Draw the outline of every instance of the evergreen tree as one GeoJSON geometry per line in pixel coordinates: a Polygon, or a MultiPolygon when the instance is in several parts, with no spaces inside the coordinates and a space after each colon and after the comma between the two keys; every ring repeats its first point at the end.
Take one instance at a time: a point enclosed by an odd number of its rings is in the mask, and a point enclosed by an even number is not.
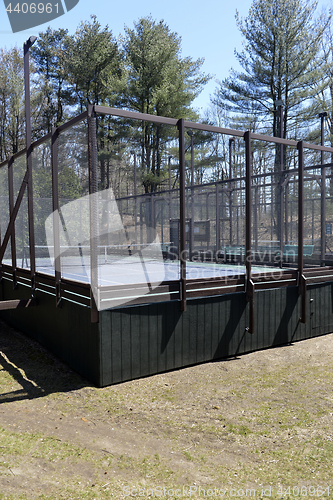
{"type": "MultiPolygon", "coordinates": [[[[190,107],[193,101],[209,78],[201,73],[202,59],[193,62],[189,57],[181,58],[181,39],[176,33],[172,33],[164,21],[156,22],[150,17],[140,19],[134,25],[133,29],[125,28],[124,48],[126,73],[126,86],[124,96],[124,103],[128,109],[144,113],[176,118],[196,119],[197,117],[190,107]]],[[[137,141],[139,143],[142,168],[142,180],[146,192],[155,191],[163,180],[162,163],[162,154],[173,133],[169,128],[143,122],[137,141]]]]}
{"type": "Polygon", "coordinates": [[[64,67],[65,44],[68,31],[64,29],[54,30],[50,26],[46,31],[39,33],[37,42],[31,49],[31,55],[35,65],[36,74],[38,75],[38,86],[40,90],[40,128],[50,133],[52,126],[57,126],[64,122],[67,117],[64,113],[65,106],[74,103],[66,79],[66,73],[64,67]]]}
{"type": "Polygon", "coordinates": [[[15,153],[25,145],[24,98],[23,56],[20,50],[16,46],[12,49],[8,50],[0,49],[0,159],[2,160],[15,153]]]}
{"type": "Polygon", "coordinates": [[[311,111],[312,117],[317,125],[316,129],[313,132],[313,140],[320,140],[320,122],[317,115],[322,112],[326,112],[325,123],[326,135],[325,140],[329,141],[330,146],[333,146],[333,31],[331,23],[325,31],[322,42],[321,52],[318,58],[314,61],[314,65],[321,68],[322,72],[322,78],[315,83],[314,90],[315,94],[312,103],[311,111]]]}
{"type": "MultiPolygon", "coordinates": [[[[66,38],[66,54],[64,65],[75,99],[80,111],[84,110],[88,104],[116,106],[120,104],[120,97],[123,85],[122,56],[117,43],[108,27],[102,28],[95,16],[91,16],[91,22],[81,22],[74,35],[66,38]]],[[[114,132],[110,130],[111,117],[101,116],[97,118],[97,133],[100,169],[100,188],[106,188],[110,186],[110,174],[112,150],[115,141],[114,132]]]]}
{"type": "MultiPolygon", "coordinates": [[[[313,63],[320,51],[323,34],[330,21],[330,16],[323,15],[316,17],[317,0],[253,0],[248,16],[243,20],[236,13],[236,22],[244,38],[244,48],[242,52],[235,52],[243,71],[239,72],[232,70],[230,77],[222,81],[215,97],[216,102],[227,107],[232,111],[252,118],[261,125],[262,130],[278,137],[293,133],[293,129],[306,119],[306,110],[311,100],[317,92],[316,83],[322,79],[322,69],[313,63]],[[284,109],[283,124],[280,117],[280,106],[283,102],[284,109]]],[[[275,224],[277,239],[283,240],[283,223],[281,219],[281,202],[283,194],[283,176],[279,176],[274,195],[276,215],[275,224]]],[[[281,145],[276,145],[271,151],[271,156],[266,150],[265,157],[270,156],[276,172],[287,168],[287,148],[283,148],[283,155],[281,159],[281,145]]]]}
{"type": "Polygon", "coordinates": [[[64,63],[64,67],[81,111],[86,108],[87,104],[99,105],[107,103],[111,105],[117,104],[121,78],[121,55],[117,43],[108,27],[102,28],[95,16],[91,16],[91,22],[81,22],[74,35],[67,37],[64,63]]]}
{"type": "Polygon", "coordinates": [[[280,136],[280,127],[277,101],[283,101],[284,107],[283,138],[291,127],[291,122],[299,117],[306,102],[314,93],[314,85],[320,76],[320,69],[311,64],[318,54],[323,34],[330,21],[329,16],[314,17],[318,1],[310,0],[253,0],[248,16],[243,20],[236,14],[237,25],[244,38],[244,50],[235,54],[244,71],[240,72],[232,70],[230,77],[222,81],[215,97],[216,102],[227,104],[233,112],[256,115],[265,127],[269,126],[270,132],[275,136],[280,136]]]}

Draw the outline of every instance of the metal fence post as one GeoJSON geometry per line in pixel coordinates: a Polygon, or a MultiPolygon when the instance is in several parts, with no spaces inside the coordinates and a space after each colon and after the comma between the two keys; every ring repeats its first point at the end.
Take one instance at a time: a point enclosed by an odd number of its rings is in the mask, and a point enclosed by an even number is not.
{"type": "Polygon", "coordinates": [[[29,56],[29,49],[34,41],[35,37],[31,37],[24,45],[24,66],[25,88],[25,106],[26,128],[26,155],[28,178],[28,183],[27,187],[28,191],[28,213],[29,235],[30,268],[32,296],[35,294],[35,276],[36,272],[35,253],[34,215],[33,212],[33,193],[32,160],[31,134],[30,99],[29,56]]]}
{"type": "Polygon", "coordinates": [[[216,200],[216,255],[215,253],[216,258],[217,258],[219,250],[220,250],[220,214],[219,195],[219,184],[217,181],[216,186],[216,194],[215,192],[216,200]]]}
{"type": "MultiPolygon", "coordinates": [[[[14,197],[13,174],[13,167],[14,161],[11,155],[8,160],[8,180],[9,202],[9,214],[12,218],[14,207],[14,197]]],[[[11,235],[11,250],[12,264],[13,284],[13,288],[16,289],[17,287],[16,267],[17,269],[16,249],[15,225],[15,223],[11,235]]]]}
{"type": "Polygon", "coordinates": [[[306,323],[306,281],[303,273],[304,263],[303,251],[304,233],[304,221],[303,217],[304,213],[304,160],[303,141],[297,142],[298,156],[298,228],[298,278],[299,294],[302,298],[300,323],[306,323]]]}
{"type": "MultiPolygon", "coordinates": [[[[325,266],[326,242],[326,167],[324,167],[324,151],[321,151],[321,266],[325,266]]],[[[325,145],[324,144],[324,122],[325,116],[327,116],[326,112],[319,114],[321,121],[321,146],[325,145]]]]}
{"type": "MultiPolygon", "coordinates": [[[[229,207],[230,229],[230,239],[229,244],[232,245],[233,235],[233,218],[232,214],[233,206],[233,183],[231,182],[229,184],[230,189],[229,196],[229,207]]],[[[234,146],[234,150],[235,148],[235,138],[229,138],[229,178],[230,182],[233,177],[232,178],[233,172],[232,151],[232,143],[234,146]]]]}
{"type": "Polygon", "coordinates": [[[88,115],[87,119],[88,127],[88,141],[89,175],[90,212],[90,254],[91,276],[91,295],[90,299],[91,307],[91,319],[92,323],[97,323],[99,320],[99,314],[94,296],[93,297],[92,289],[98,290],[98,209],[96,195],[98,191],[98,179],[97,156],[96,119],[93,105],[88,105],[88,115]]]}
{"type": "Polygon", "coordinates": [[[184,119],[180,119],[177,124],[179,132],[179,157],[180,179],[180,292],[181,304],[180,302],[181,311],[186,311],[186,220],[185,211],[186,207],[185,188],[185,145],[184,136],[185,130],[184,123],[184,119]]]}
{"type": "Polygon", "coordinates": [[[61,301],[61,268],[60,255],[59,210],[59,200],[58,177],[58,129],[52,126],[51,151],[52,179],[52,195],[53,217],[53,242],[55,277],[56,305],[59,308],[61,301]]]}
{"type": "Polygon", "coordinates": [[[252,236],[251,232],[252,210],[251,187],[252,164],[251,163],[251,133],[247,130],[244,135],[245,143],[246,177],[246,184],[245,188],[246,204],[246,250],[245,254],[246,260],[245,264],[246,266],[246,299],[250,306],[249,313],[249,324],[247,331],[252,334],[254,333],[254,284],[251,278],[252,250],[252,236]]]}

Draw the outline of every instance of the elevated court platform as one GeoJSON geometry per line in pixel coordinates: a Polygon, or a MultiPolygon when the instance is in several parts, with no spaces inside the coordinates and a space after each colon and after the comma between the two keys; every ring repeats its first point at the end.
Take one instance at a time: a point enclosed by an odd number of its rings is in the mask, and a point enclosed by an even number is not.
{"type": "MultiPolygon", "coordinates": [[[[327,229],[331,223],[325,212],[330,213],[332,200],[326,195],[326,165],[311,163],[317,154],[333,152],[331,148],[166,118],[95,106],[33,144],[31,150],[19,152],[0,165],[0,313],[2,318],[40,342],[90,381],[100,387],[150,375],[326,334],[333,331],[333,242],[327,229]],[[133,138],[139,134],[143,121],[170,130],[170,143],[175,151],[175,137],[178,137],[178,156],[172,170],[169,159],[169,184],[153,193],[139,192],[136,169],[123,186],[109,198],[100,187],[104,165],[99,153],[95,127],[96,114],[104,119],[108,127],[133,127],[133,138]],[[235,178],[195,185],[188,176],[189,166],[185,157],[186,130],[232,137],[240,141],[240,150],[244,153],[235,178]],[[254,175],[252,168],[256,158],[256,143],[267,145],[273,163],[267,171],[254,175]],[[277,172],[273,170],[276,144],[286,148],[290,163],[277,172]],[[27,163],[27,154],[32,156],[32,171],[27,163]],[[67,207],[75,207],[70,218],[67,207]]],[[[136,142],[129,139],[125,151],[116,165],[126,165],[125,173],[138,166],[139,155],[132,157],[136,142]]]]}
{"type": "MultiPolygon", "coordinates": [[[[196,297],[199,287],[188,281],[188,295],[186,311],[181,311],[177,299],[131,305],[99,311],[99,323],[91,321],[90,294],[89,287],[71,281],[63,282],[61,307],[55,307],[54,281],[51,277],[37,273],[35,294],[38,305],[33,307],[9,309],[1,312],[1,316],[11,324],[35,339],[96,385],[100,387],[208,361],[239,355],[256,350],[293,342],[329,333],[333,330],[333,269],[331,281],[324,283],[312,283],[307,286],[306,309],[306,323],[301,322],[302,310],[302,298],[299,294],[296,273],[285,273],[285,286],[272,282],[273,289],[260,289],[260,277],[256,284],[254,311],[255,332],[249,333],[249,303],[246,298],[244,274],[222,291],[215,288],[217,283],[206,284],[206,296],[196,297]]],[[[4,266],[1,284],[1,300],[30,299],[29,273],[25,271],[18,272],[18,285],[14,291],[11,269],[4,266]]]]}

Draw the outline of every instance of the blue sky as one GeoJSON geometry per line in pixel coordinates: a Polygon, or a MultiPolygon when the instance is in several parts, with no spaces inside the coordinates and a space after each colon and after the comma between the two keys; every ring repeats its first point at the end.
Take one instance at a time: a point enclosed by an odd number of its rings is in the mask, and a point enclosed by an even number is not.
{"type": "MultiPolygon", "coordinates": [[[[4,3],[0,0],[0,47],[7,49],[16,45],[23,46],[24,41],[30,36],[46,30],[48,24],[54,29],[66,28],[73,34],[81,21],[89,20],[91,14],[95,14],[102,26],[108,25],[115,37],[124,33],[124,25],[132,27],[135,20],[150,15],[158,21],[162,19],[168,24],[171,30],[176,32],[182,37],[182,56],[189,56],[194,59],[201,58],[205,59],[203,67],[204,72],[212,75],[212,79],[194,104],[199,111],[207,108],[212,94],[217,86],[216,81],[227,77],[231,67],[238,68],[234,55],[234,49],[241,50],[242,40],[235,21],[236,8],[242,17],[246,16],[252,2],[248,0],[239,0],[235,2],[224,0],[192,0],[188,2],[181,2],[177,0],[169,0],[165,2],[158,0],[80,0],[77,6],[67,13],[51,22],[25,31],[13,34],[6,13],[4,3]]],[[[327,6],[331,0],[319,0],[320,6],[327,6]]],[[[53,0],[53,3],[60,2],[65,3],[61,0],[53,0]]],[[[13,6],[17,4],[17,0],[13,0],[13,6]]]]}

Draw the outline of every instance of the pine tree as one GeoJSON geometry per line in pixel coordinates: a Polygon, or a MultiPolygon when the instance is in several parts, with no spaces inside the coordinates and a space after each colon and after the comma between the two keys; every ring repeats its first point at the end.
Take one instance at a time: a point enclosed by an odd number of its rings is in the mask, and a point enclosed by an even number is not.
{"type": "MultiPolygon", "coordinates": [[[[236,14],[237,25],[244,38],[244,48],[242,52],[235,52],[243,71],[239,72],[232,70],[230,77],[222,81],[216,93],[215,101],[234,112],[253,117],[265,131],[277,137],[286,137],[305,117],[308,104],[316,93],[316,82],[322,78],[322,69],[312,63],[319,54],[323,34],[330,21],[330,16],[322,15],[316,18],[317,0],[253,0],[248,16],[243,20],[236,14]],[[280,107],[283,102],[283,123],[281,123],[280,107]]],[[[274,191],[276,218],[275,230],[278,240],[283,241],[282,201],[283,197],[283,175],[281,175],[274,191]]],[[[271,155],[275,173],[286,169],[288,160],[286,147],[282,149],[283,153],[281,158],[281,145],[276,145],[271,155]]]]}
{"type": "MultiPolygon", "coordinates": [[[[140,112],[169,117],[195,119],[196,115],[191,108],[191,104],[209,78],[201,73],[202,59],[192,61],[190,57],[181,58],[181,39],[177,34],[171,31],[164,21],[156,22],[150,17],[140,19],[134,25],[133,29],[125,28],[124,48],[126,73],[126,87],[124,97],[126,108],[140,112]]],[[[140,152],[142,168],[142,179],[146,192],[155,191],[163,180],[162,163],[162,154],[166,144],[172,136],[172,131],[166,127],[157,126],[144,122],[137,141],[140,145],[140,152]]]]}
{"type": "Polygon", "coordinates": [[[67,76],[64,67],[65,44],[68,31],[64,29],[54,30],[49,26],[46,31],[39,33],[37,42],[31,49],[31,55],[35,65],[35,70],[38,77],[38,86],[40,90],[40,127],[47,132],[51,132],[51,127],[60,125],[67,117],[65,114],[65,106],[73,104],[73,100],[66,80],[67,76]]]}
{"type": "Polygon", "coordinates": [[[274,136],[280,136],[280,127],[277,101],[283,101],[284,105],[283,138],[291,130],[293,121],[299,117],[306,102],[313,96],[315,83],[320,77],[320,69],[312,64],[319,51],[323,34],[330,21],[330,17],[322,15],[316,18],[317,1],[311,0],[253,0],[248,16],[243,20],[236,13],[236,22],[244,38],[244,48],[242,52],[236,52],[236,57],[243,69],[242,73],[232,70],[230,77],[222,81],[214,99],[220,103],[226,103],[231,110],[238,113],[257,115],[264,127],[269,127],[274,136]]]}
{"type": "Polygon", "coordinates": [[[81,111],[89,104],[98,105],[104,104],[108,101],[111,105],[116,103],[119,90],[119,82],[121,78],[121,56],[118,45],[107,25],[103,30],[95,15],[91,17],[91,22],[81,22],[74,35],[66,38],[66,52],[64,62],[64,68],[67,73],[67,77],[72,86],[78,104],[81,111]]]}
{"type": "Polygon", "coordinates": [[[17,47],[15,48],[8,50],[0,49],[0,159],[2,160],[15,153],[25,145],[24,96],[23,55],[17,47]]]}

